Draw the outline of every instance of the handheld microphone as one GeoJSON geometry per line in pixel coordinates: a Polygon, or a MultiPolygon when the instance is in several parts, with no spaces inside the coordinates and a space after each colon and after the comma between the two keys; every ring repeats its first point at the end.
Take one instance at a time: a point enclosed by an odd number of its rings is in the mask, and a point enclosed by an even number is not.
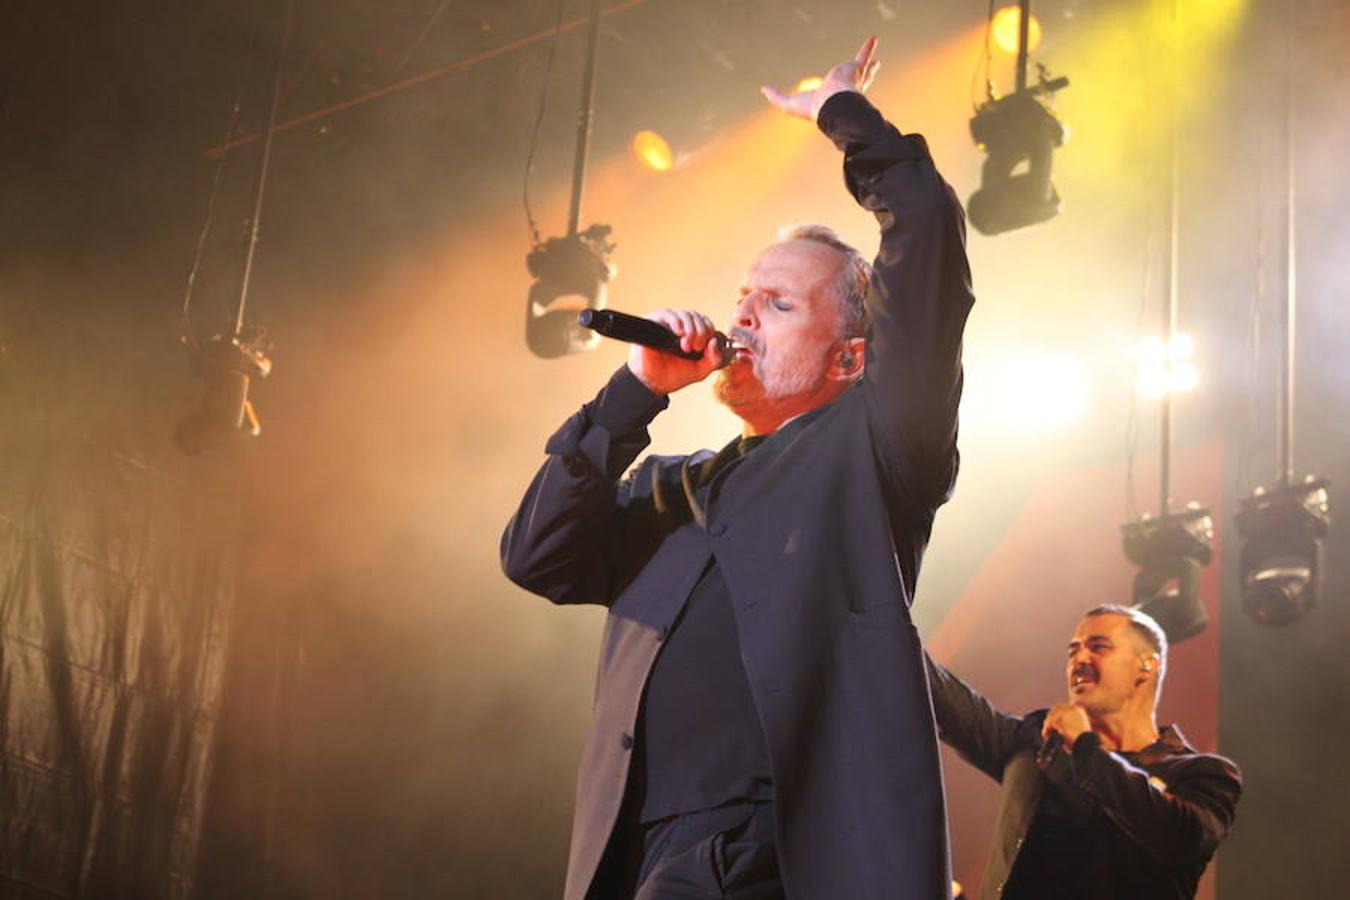
{"type": "Polygon", "coordinates": [[[1065,749],[1063,736],[1058,731],[1053,731],[1044,740],[1035,757],[1037,764],[1042,768],[1049,766],[1057,753],[1065,749]]]}
{"type": "MultiPolygon", "coordinates": [[[[609,309],[586,309],[579,313],[578,322],[582,327],[589,328],[606,337],[640,345],[689,360],[702,360],[703,352],[686,352],[680,346],[680,338],[672,331],[658,322],[609,309]]],[[[718,345],[725,365],[730,355],[730,345],[728,339],[720,333],[716,333],[713,339],[718,345]]]]}

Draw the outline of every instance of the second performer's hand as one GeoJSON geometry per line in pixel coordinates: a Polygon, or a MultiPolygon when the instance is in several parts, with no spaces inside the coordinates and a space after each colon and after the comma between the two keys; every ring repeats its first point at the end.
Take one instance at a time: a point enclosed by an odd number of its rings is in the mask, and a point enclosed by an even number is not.
{"type": "Polygon", "coordinates": [[[652,391],[662,394],[668,394],[704,379],[723,364],[723,352],[712,320],[699,312],[662,309],[652,313],[645,317],[668,328],[680,338],[681,349],[687,352],[703,352],[701,359],[691,360],[636,344],[631,346],[627,365],[631,372],[652,391]]]}
{"type": "Polygon", "coordinates": [[[1051,708],[1045,718],[1042,730],[1042,737],[1047,740],[1052,733],[1058,733],[1062,738],[1066,747],[1071,749],[1079,736],[1091,730],[1091,723],[1085,710],[1079,705],[1067,703],[1059,703],[1051,708]]]}
{"type": "Polygon", "coordinates": [[[865,41],[853,59],[835,66],[826,75],[821,86],[816,89],[787,94],[772,87],[762,87],[761,92],[772,105],[791,115],[816,121],[822,106],[834,94],[845,91],[865,92],[870,85],[879,67],[879,60],[873,58],[878,39],[874,35],[865,41]]]}

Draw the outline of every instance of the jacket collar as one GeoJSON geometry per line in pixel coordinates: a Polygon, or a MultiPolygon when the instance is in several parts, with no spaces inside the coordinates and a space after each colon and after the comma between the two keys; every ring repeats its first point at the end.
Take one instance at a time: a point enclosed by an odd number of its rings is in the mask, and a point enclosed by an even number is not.
{"type": "Polygon", "coordinates": [[[1169,757],[1194,754],[1195,750],[1189,745],[1179,728],[1175,725],[1164,725],[1160,731],[1158,740],[1139,751],[1128,754],[1141,764],[1150,764],[1162,761],[1169,757]]]}

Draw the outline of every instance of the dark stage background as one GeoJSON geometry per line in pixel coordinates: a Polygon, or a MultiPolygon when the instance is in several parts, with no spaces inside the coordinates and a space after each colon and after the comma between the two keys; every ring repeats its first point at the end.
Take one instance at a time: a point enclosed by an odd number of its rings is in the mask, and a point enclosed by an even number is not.
{"type": "MultiPolygon", "coordinates": [[[[520,206],[522,177],[542,85],[550,88],[531,187],[545,235],[562,231],[584,29],[565,30],[546,78],[553,1],[301,0],[297,6],[249,315],[275,339],[276,373],[253,392],[265,431],[194,459],[173,449],[171,429],[200,399],[179,340],[184,290],[199,239],[203,247],[190,314],[199,337],[222,329],[238,289],[260,146],[254,139],[219,155],[238,98],[237,139],[262,129],[284,7],[280,1],[19,3],[0,26],[0,897],[22,898],[540,898],[558,895],[601,618],[595,610],[556,610],[508,585],[497,571],[496,540],[553,429],[623,360],[617,347],[549,362],[530,357],[523,341],[528,232],[520,206]]],[[[1350,743],[1350,530],[1333,528],[1323,603],[1286,629],[1258,628],[1240,610],[1234,504],[1274,472],[1275,312],[1280,288],[1282,40],[1293,28],[1299,204],[1298,469],[1331,476],[1333,513],[1350,510],[1347,174],[1350,8],[1338,0],[1181,3],[1181,324],[1196,339],[1200,386],[1179,398],[1175,496],[1216,510],[1216,557],[1202,581],[1211,627],[1175,652],[1164,707],[1196,744],[1237,758],[1248,780],[1236,830],[1218,858],[1219,898],[1338,897],[1349,886],[1350,781],[1338,749],[1350,743]]],[[[1057,105],[1074,134],[1055,160],[1064,213],[1038,228],[969,241],[979,303],[968,334],[962,485],[938,522],[915,610],[934,652],[1009,709],[1041,707],[1061,695],[1062,644],[1082,608],[1125,597],[1132,572],[1118,549],[1118,525],[1155,505],[1156,404],[1132,397],[1130,352],[1159,310],[1171,3],[1055,0],[1036,5],[1047,35],[1037,57],[1074,80],[1057,105]]],[[[874,96],[901,128],[923,132],[962,197],[978,185],[980,157],[965,133],[986,5],[863,0],[632,0],[604,17],[593,153],[583,220],[615,225],[615,308],[696,307],[724,318],[745,265],[782,223],[824,220],[870,251],[875,228],[842,192],[836,154],[810,127],[766,112],[755,89],[824,70],[876,32],[884,65],[874,96]],[[640,169],[625,147],[637,128],[660,128],[675,140],[678,165],[663,175],[640,169]]],[[[961,881],[978,882],[996,790],[948,757],[954,862],[961,881]]],[[[737,426],[696,387],[658,421],[655,451],[721,445],[737,426]]],[[[568,0],[564,22],[584,16],[585,4],[568,0]]]]}

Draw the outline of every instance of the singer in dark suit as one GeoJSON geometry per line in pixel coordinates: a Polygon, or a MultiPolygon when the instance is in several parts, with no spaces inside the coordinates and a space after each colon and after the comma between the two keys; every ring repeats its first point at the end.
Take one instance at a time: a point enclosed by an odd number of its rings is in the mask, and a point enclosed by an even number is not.
{"type": "Polygon", "coordinates": [[[596,603],[608,607],[590,737],[581,762],[565,898],[790,897],[796,900],[935,900],[951,891],[939,759],[923,657],[908,609],[935,513],[955,485],[961,335],[972,301],[961,209],[920,136],[898,132],[861,95],[876,68],[871,38],[854,59],[833,68],[819,89],[791,95],[764,89],[773,106],[815,122],[843,153],[846,187],[880,224],[880,249],[872,266],[821,225],[794,229],[757,256],[741,288],[728,336],[740,347],[724,367],[711,320],[699,312],[664,311],[651,315],[703,356],[693,361],[639,347],[600,392],[551,437],[545,460],[502,538],[503,569],[515,582],[559,604],[596,603]],[[744,421],[743,435],[718,452],[647,458],[623,477],[648,442],[647,425],[668,403],[668,395],[715,373],[715,394],[744,421]]]}
{"type": "Polygon", "coordinates": [[[934,705],[941,737],[968,761],[1002,784],[1001,800],[985,874],[977,896],[982,900],[1189,900],[1207,864],[1231,826],[1242,787],[1238,768],[1224,757],[1195,752],[1175,726],[1157,727],[1155,710],[1166,667],[1167,645],[1163,632],[1152,618],[1130,607],[1104,606],[1089,611],[1069,641],[1066,673],[1069,701],[1020,717],[1001,712],[944,668],[929,660],[934,705]]]}

